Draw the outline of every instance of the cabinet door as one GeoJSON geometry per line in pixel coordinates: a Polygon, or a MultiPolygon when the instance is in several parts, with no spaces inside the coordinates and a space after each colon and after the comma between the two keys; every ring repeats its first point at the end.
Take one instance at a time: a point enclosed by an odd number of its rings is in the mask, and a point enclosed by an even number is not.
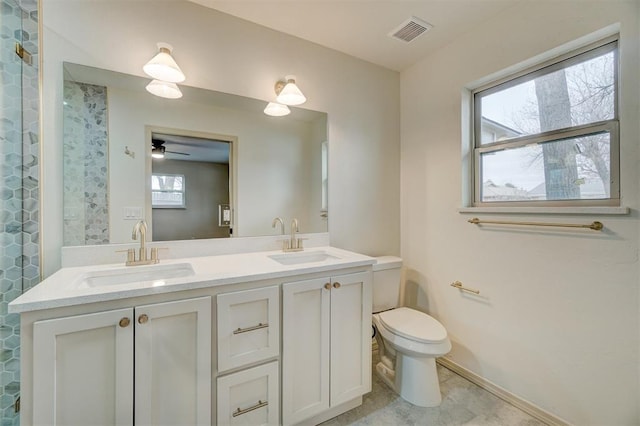
{"type": "Polygon", "coordinates": [[[133,425],[133,308],[34,322],[33,361],[34,387],[33,398],[33,421],[35,425],[133,425]]]}
{"type": "Polygon", "coordinates": [[[217,426],[228,425],[249,425],[253,426],[272,425],[276,426],[280,423],[279,418],[280,406],[279,402],[278,361],[240,371],[223,377],[219,377],[217,381],[217,426]]]}
{"type": "Polygon", "coordinates": [[[135,307],[135,425],[207,425],[211,423],[211,297],[193,299],[135,307]]]}
{"type": "Polygon", "coordinates": [[[258,362],[278,355],[280,343],[279,324],[280,315],[279,304],[279,286],[270,287],[222,294],[217,296],[218,362],[218,371],[221,372],[248,364],[258,362]]]}
{"type": "Polygon", "coordinates": [[[329,408],[329,344],[330,284],[328,279],[313,279],[283,285],[283,316],[282,389],[283,407],[282,412],[283,424],[291,424],[299,422],[329,408]]]}
{"type": "Polygon", "coordinates": [[[331,382],[330,401],[332,406],[340,404],[371,391],[371,326],[372,304],[372,290],[371,273],[364,272],[337,276],[331,279],[332,286],[331,293],[331,366],[331,382]]]}

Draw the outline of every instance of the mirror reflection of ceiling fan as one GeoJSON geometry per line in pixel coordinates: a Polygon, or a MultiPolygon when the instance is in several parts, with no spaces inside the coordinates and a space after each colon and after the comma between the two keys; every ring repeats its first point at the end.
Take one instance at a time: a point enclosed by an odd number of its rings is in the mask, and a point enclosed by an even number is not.
{"type": "Polygon", "coordinates": [[[164,158],[166,152],[167,153],[189,156],[190,154],[188,153],[167,150],[165,146],[164,147],[165,141],[163,140],[154,138],[152,141],[152,158],[164,158]]]}

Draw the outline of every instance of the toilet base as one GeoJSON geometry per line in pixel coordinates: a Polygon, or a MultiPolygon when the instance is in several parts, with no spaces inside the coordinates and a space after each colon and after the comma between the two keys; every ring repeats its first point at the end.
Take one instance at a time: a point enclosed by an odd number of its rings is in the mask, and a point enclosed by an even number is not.
{"type": "Polygon", "coordinates": [[[440,405],[442,400],[435,362],[435,358],[430,358],[424,357],[420,358],[410,357],[398,354],[396,361],[396,370],[392,370],[381,361],[376,366],[376,372],[381,380],[405,400],[417,406],[424,407],[435,407],[440,405]]]}
{"type": "Polygon", "coordinates": [[[379,362],[376,366],[376,371],[380,379],[395,392],[398,393],[395,382],[395,371],[386,366],[383,362],[379,362]]]}
{"type": "Polygon", "coordinates": [[[401,397],[407,401],[417,406],[426,407],[434,407],[439,406],[442,400],[440,390],[436,367],[435,358],[431,357],[414,357],[398,353],[396,360],[396,373],[395,384],[401,397]]]}

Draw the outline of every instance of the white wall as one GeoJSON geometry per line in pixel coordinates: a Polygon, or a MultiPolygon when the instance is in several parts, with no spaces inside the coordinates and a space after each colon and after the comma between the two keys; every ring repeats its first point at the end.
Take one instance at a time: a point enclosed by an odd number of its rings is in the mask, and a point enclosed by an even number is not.
{"type": "Polygon", "coordinates": [[[446,327],[454,344],[449,359],[571,423],[583,425],[627,425],[639,423],[639,318],[638,209],[639,205],[638,144],[639,90],[638,2],[538,1],[519,3],[401,73],[401,251],[406,267],[406,290],[409,303],[435,315],[446,327]],[[517,228],[477,227],[466,222],[472,216],[458,213],[462,198],[461,163],[461,92],[465,85],[617,22],[621,22],[621,184],[623,204],[632,209],[629,216],[575,215],[487,215],[493,219],[579,222],[602,221],[606,228],[603,232],[517,228]],[[480,297],[468,296],[449,286],[455,279],[481,291],[480,297]]]}
{"type": "Polygon", "coordinates": [[[228,226],[219,226],[219,204],[229,204],[229,169],[228,164],[224,164],[205,162],[170,160],[166,159],[153,159],[153,174],[174,174],[183,175],[185,180],[185,208],[152,208],[152,241],[185,240],[207,238],[228,238],[230,234],[228,226]]]}
{"type": "Polygon", "coordinates": [[[308,99],[305,108],[329,113],[330,169],[329,198],[331,243],[335,246],[373,255],[399,253],[399,77],[397,73],[293,37],[184,1],[162,1],[154,2],[124,1],[42,0],[43,34],[43,231],[42,235],[44,276],[48,276],[59,267],[62,241],[62,152],[62,61],[68,61],[143,76],[141,67],[155,52],[155,42],[164,41],[174,45],[174,56],[187,76],[186,84],[266,100],[273,100],[273,84],[288,74],[296,74],[298,83],[308,99]]]}

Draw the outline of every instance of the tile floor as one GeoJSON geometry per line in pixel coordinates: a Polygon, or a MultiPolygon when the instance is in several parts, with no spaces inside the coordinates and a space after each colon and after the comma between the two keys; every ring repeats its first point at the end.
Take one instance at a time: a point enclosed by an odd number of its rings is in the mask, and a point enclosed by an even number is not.
{"type": "MultiPolygon", "coordinates": [[[[442,366],[437,365],[442,395],[442,404],[435,408],[424,408],[415,406],[403,400],[373,373],[372,392],[364,396],[363,405],[321,424],[325,426],[361,425],[387,426],[420,425],[431,426],[458,425],[523,426],[539,426],[543,423],[442,366]]],[[[377,361],[374,356],[374,366],[377,361]]]]}

